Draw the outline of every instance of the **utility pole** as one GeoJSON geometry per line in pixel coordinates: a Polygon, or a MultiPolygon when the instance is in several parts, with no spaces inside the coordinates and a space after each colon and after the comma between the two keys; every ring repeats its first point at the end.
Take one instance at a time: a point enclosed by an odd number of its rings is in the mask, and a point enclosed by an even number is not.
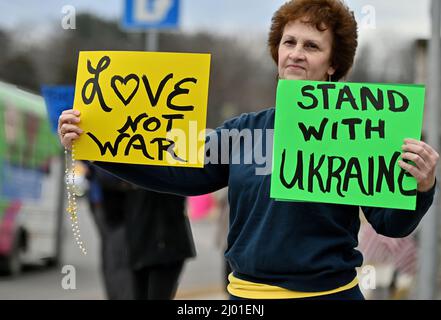
{"type": "MultiPolygon", "coordinates": [[[[418,299],[431,300],[437,299],[438,289],[439,251],[438,245],[439,231],[439,219],[440,209],[438,192],[436,192],[433,204],[422,221],[422,227],[420,230],[420,239],[419,258],[420,266],[418,276],[418,299]]],[[[440,132],[439,128],[441,101],[441,81],[440,76],[441,70],[440,63],[441,55],[440,42],[441,0],[432,0],[431,5],[431,13],[432,19],[431,38],[429,44],[428,64],[427,97],[427,142],[440,153],[440,132]]],[[[439,173],[437,181],[438,185],[441,183],[439,173]]]]}

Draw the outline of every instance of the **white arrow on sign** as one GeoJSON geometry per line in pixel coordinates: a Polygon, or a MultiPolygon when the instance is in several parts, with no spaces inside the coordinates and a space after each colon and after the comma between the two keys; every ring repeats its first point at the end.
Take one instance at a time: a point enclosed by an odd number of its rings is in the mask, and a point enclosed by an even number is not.
{"type": "Polygon", "coordinates": [[[134,7],[135,12],[134,13],[137,21],[142,21],[148,23],[153,23],[158,22],[163,20],[173,4],[173,0],[135,0],[136,3],[134,7]]]}

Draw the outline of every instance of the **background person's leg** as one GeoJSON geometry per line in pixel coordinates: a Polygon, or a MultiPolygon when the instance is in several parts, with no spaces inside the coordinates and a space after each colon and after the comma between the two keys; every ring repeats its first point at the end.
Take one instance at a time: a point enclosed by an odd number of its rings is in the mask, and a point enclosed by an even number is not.
{"type": "Polygon", "coordinates": [[[183,268],[184,261],[179,261],[174,263],[173,263],[147,267],[134,271],[135,299],[144,300],[169,300],[173,299],[176,293],[179,282],[179,278],[183,268]]]}
{"type": "Polygon", "coordinates": [[[132,271],[129,264],[129,260],[123,212],[124,208],[122,204],[123,193],[103,190],[103,196],[100,205],[93,206],[92,213],[100,236],[101,258],[101,267],[105,291],[107,299],[114,300],[125,300],[134,298],[132,282],[132,271]]]}

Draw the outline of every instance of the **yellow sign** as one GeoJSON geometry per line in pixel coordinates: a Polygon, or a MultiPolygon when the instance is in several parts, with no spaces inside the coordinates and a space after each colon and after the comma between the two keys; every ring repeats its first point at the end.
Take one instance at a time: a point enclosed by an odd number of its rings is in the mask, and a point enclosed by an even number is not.
{"type": "Polygon", "coordinates": [[[92,160],[141,164],[195,167],[203,167],[210,61],[210,54],[147,52],[97,51],[95,52],[80,52],[78,64],[74,104],[74,109],[81,111],[81,121],[79,125],[84,132],[75,144],[75,157],[79,160],[92,160]]]}

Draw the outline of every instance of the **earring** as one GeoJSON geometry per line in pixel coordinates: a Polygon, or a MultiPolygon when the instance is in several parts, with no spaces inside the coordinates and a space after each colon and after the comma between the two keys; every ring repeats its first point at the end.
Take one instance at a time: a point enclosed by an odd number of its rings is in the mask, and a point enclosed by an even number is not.
{"type": "Polygon", "coordinates": [[[331,82],[332,82],[332,79],[331,74],[328,74],[328,81],[331,82]]]}

